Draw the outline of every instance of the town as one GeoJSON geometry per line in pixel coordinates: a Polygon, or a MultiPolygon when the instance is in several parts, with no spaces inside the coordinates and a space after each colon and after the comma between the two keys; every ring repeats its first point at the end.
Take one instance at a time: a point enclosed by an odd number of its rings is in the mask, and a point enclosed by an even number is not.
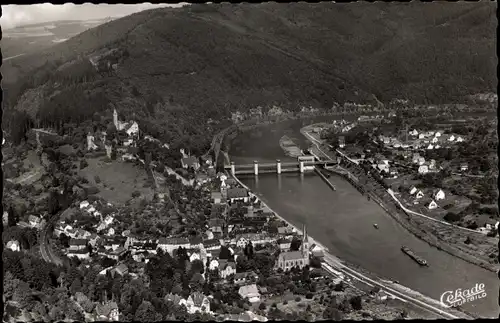
{"type": "Polygon", "coordinates": [[[89,131],[82,137],[82,145],[68,145],[68,140],[49,130],[32,129],[27,144],[32,150],[15,149],[4,143],[8,193],[4,201],[5,209],[3,217],[6,248],[5,268],[12,273],[21,254],[29,254],[33,263],[45,261],[36,275],[25,273],[24,280],[15,277],[11,287],[11,299],[26,305],[32,315],[57,319],[68,317],[87,320],[160,319],[152,304],[159,300],[170,304],[164,318],[207,317],[235,320],[299,319],[337,319],[349,317],[408,317],[411,311],[386,306],[395,298],[379,290],[353,285],[348,277],[322,263],[323,249],[308,240],[307,229],[297,230],[282,220],[255,195],[228,174],[216,172],[211,156],[200,158],[179,150],[176,169],[169,168],[161,159],[152,159],[151,150],[158,156],[169,149],[168,145],[140,131],[136,121],[121,122],[115,109],[108,117],[114,131],[89,131]],[[50,311],[44,309],[45,300],[41,303],[32,298],[21,301],[22,293],[29,293],[30,287],[25,283],[48,284],[55,273],[59,273],[51,291],[69,290],[72,297],[50,311]],[[143,171],[144,185],[122,181],[109,188],[108,183],[125,170],[143,171]],[[142,303],[128,301],[145,288],[149,294],[142,303]],[[26,163],[20,165],[11,157],[16,154],[26,163]],[[26,199],[28,206],[18,204],[26,199]],[[113,174],[102,174],[103,169],[113,174]]]}

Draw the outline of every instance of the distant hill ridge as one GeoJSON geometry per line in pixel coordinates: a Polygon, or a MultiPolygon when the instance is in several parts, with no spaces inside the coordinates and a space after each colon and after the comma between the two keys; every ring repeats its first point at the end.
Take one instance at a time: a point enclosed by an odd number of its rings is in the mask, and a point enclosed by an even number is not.
{"type": "MultiPolygon", "coordinates": [[[[330,108],[334,102],[365,102],[376,99],[387,102],[394,98],[405,98],[418,102],[456,102],[473,93],[496,92],[496,34],[495,3],[412,2],[408,3],[361,3],[277,4],[273,3],[232,5],[228,4],[194,5],[182,8],[164,8],[145,11],[115,20],[86,31],[67,41],[44,50],[37,55],[26,55],[5,62],[10,66],[5,86],[10,106],[35,111],[50,109],[48,101],[57,102],[58,98],[80,91],[89,97],[98,96],[103,100],[98,109],[112,104],[125,113],[134,112],[142,118],[169,123],[175,118],[175,127],[189,134],[193,118],[210,119],[226,118],[231,111],[248,109],[252,107],[277,105],[292,110],[302,105],[330,108]],[[123,55],[109,60],[114,69],[96,72],[85,70],[80,78],[76,72],[64,82],[49,74],[62,66],[83,64],[94,53],[113,49],[123,55]],[[40,98],[36,104],[27,102],[34,95],[40,98]],[[15,86],[9,80],[20,80],[15,86]]],[[[74,109],[83,103],[74,102],[74,109]]]]}

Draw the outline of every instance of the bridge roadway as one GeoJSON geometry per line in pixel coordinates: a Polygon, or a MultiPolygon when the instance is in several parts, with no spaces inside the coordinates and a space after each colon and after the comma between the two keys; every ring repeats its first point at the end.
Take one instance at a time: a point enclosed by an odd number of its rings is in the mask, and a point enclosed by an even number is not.
{"type": "MultiPolygon", "coordinates": [[[[337,165],[337,162],[333,161],[320,161],[310,162],[304,161],[304,166],[319,165],[337,165]]],[[[301,166],[299,162],[283,162],[285,163],[281,163],[282,170],[287,167],[297,167],[301,166]]],[[[259,170],[262,168],[267,168],[271,167],[276,168],[277,164],[276,162],[274,163],[258,163],[259,170]]],[[[253,170],[254,164],[237,164],[235,165],[236,169],[243,169],[252,168],[253,170]]],[[[225,169],[230,169],[232,165],[225,165],[225,169]]]]}

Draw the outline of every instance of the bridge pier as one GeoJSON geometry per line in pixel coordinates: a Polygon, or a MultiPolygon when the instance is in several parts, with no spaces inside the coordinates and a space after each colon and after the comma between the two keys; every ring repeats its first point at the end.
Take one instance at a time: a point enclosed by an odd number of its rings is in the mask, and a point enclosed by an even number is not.
{"type": "Polygon", "coordinates": [[[258,175],[259,171],[258,161],[254,161],[254,175],[258,176],[256,175],[258,175]]]}
{"type": "Polygon", "coordinates": [[[281,174],[281,163],[279,159],[276,160],[277,174],[281,174]]]}
{"type": "Polygon", "coordinates": [[[304,173],[304,162],[302,161],[300,161],[300,173],[304,173]]]}
{"type": "Polygon", "coordinates": [[[231,162],[231,173],[234,177],[235,173],[235,163],[233,162],[231,162]]]}

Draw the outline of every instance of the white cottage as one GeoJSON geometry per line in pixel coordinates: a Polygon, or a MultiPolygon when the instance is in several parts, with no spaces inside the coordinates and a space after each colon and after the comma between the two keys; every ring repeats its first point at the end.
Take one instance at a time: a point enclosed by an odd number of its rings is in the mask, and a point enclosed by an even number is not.
{"type": "Polygon", "coordinates": [[[437,200],[441,200],[445,199],[445,194],[443,190],[440,189],[434,192],[434,199],[437,200]]]}
{"type": "Polygon", "coordinates": [[[433,200],[429,203],[428,208],[430,210],[432,210],[437,208],[438,207],[437,203],[433,200]]]}
{"type": "Polygon", "coordinates": [[[429,169],[427,165],[421,165],[420,167],[419,165],[418,172],[420,174],[425,174],[429,172],[429,169]]]}

